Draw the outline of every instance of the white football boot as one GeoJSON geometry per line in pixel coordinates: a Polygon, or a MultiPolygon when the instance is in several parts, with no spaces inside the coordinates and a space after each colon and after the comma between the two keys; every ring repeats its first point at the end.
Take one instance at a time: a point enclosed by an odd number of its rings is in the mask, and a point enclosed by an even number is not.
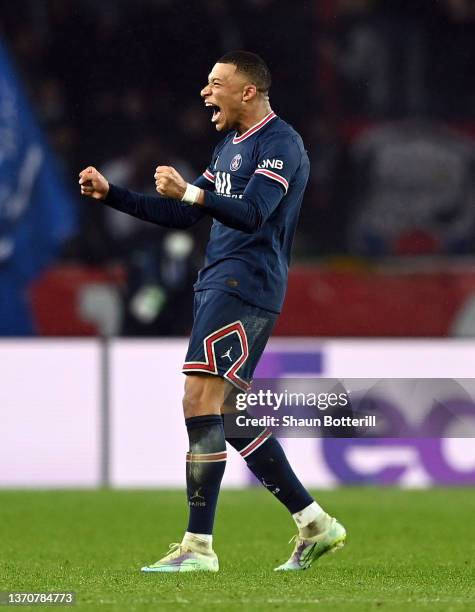
{"type": "Polygon", "coordinates": [[[186,544],[182,543],[171,544],[167,555],[153,564],[141,568],[142,572],[216,572],[220,569],[217,556],[213,550],[203,551],[198,551],[186,544]]]}
{"type": "Polygon", "coordinates": [[[299,534],[293,537],[289,542],[295,541],[295,546],[291,556],[288,561],[281,565],[276,567],[274,571],[291,571],[308,569],[313,563],[324,554],[328,552],[334,552],[344,546],[346,538],[346,530],[334,517],[328,517],[328,523],[325,530],[311,537],[303,537],[299,534]]]}

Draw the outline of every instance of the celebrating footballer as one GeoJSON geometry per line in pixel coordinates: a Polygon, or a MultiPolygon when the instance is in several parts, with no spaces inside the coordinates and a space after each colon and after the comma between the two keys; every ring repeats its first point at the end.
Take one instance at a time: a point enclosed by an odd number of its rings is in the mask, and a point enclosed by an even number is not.
{"type": "Polygon", "coordinates": [[[250,52],[236,51],[222,56],[213,67],[201,94],[205,106],[212,110],[212,122],[223,137],[213,152],[209,166],[193,184],[188,184],[173,167],[158,165],[154,177],[159,198],[135,193],[110,183],[92,166],[79,173],[81,193],[138,218],[169,228],[188,228],[206,217],[213,219],[205,260],[195,285],[194,323],[183,368],[186,378],[183,402],[184,417],[189,439],[189,450],[186,456],[186,473],[189,520],[182,542],[171,546],[166,556],[142,568],[142,572],[167,572],[218,571],[219,567],[212,540],[214,517],[227,456],[226,441],[240,454],[253,474],[290,512],[298,529],[293,552],[287,561],[275,569],[285,571],[308,569],[322,554],[344,545],[346,535],[344,527],[315,501],[294,473],[278,440],[265,428],[252,438],[225,438],[222,414],[232,409],[235,393],[247,390],[282,306],[285,294],[292,242],[309,174],[309,161],[300,135],[271,109],[269,98],[271,79],[268,67],[260,57],[250,52]]]}

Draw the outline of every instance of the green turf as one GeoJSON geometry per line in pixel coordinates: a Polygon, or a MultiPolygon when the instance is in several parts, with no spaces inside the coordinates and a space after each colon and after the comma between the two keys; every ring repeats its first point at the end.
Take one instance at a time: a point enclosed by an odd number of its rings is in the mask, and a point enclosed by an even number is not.
{"type": "MultiPolygon", "coordinates": [[[[293,524],[286,512],[267,491],[222,491],[217,519],[214,547],[220,558],[221,570],[218,574],[144,575],[137,570],[143,565],[154,561],[165,552],[169,543],[181,538],[186,514],[183,493],[158,491],[84,491],[0,492],[0,590],[76,591],[78,600],[76,607],[82,610],[232,610],[395,610],[475,610],[475,489],[440,489],[424,491],[403,491],[394,489],[350,488],[318,493],[320,502],[343,521],[349,533],[347,547],[333,555],[326,555],[309,571],[284,574],[272,572],[273,567],[286,559],[291,548],[287,541],[294,533],[293,524]]],[[[37,606],[20,609],[53,609],[37,606]]]]}

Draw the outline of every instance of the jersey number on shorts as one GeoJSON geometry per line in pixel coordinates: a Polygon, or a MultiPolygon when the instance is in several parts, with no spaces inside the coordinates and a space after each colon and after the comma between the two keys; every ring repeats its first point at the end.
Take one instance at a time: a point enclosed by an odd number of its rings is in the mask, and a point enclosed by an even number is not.
{"type": "Polygon", "coordinates": [[[215,189],[218,194],[227,195],[231,195],[231,177],[229,173],[223,172],[217,172],[215,178],[215,189]]]}

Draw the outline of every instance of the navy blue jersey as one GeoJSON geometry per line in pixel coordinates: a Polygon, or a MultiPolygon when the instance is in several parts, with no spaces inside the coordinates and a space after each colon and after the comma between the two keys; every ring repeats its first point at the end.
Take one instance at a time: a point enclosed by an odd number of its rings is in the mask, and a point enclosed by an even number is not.
{"type": "Polygon", "coordinates": [[[301,138],[293,128],[271,112],[258,124],[240,136],[233,132],[228,134],[215,149],[211,162],[204,174],[204,179],[214,185],[214,192],[205,193],[205,209],[210,211],[214,218],[206,254],[205,264],[199,274],[195,290],[212,288],[234,293],[249,303],[274,312],[280,312],[285,294],[292,242],[309,173],[309,161],[301,138]],[[242,199],[251,201],[251,210],[243,215],[241,209],[235,219],[220,214],[222,209],[242,208],[242,199]]]}
{"type": "Polygon", "coordinates": [[[169,227],[189,227],[205,215],[213,216],[213,221],[204,265],[199,274],[194,290],[218,289],[238,296],[246,302],[273,312],[280,312],[285,295],[292,242],[309,173],[309,161],[300,136],[292,127],[271,112],[264,119],[241,135],[230,131],[215,149],[210,165],[195,184],[206,190],[204,206],[192,206],[175,200],[136,194],[112,185],[104,203],[135,216],[169,227]]]}

